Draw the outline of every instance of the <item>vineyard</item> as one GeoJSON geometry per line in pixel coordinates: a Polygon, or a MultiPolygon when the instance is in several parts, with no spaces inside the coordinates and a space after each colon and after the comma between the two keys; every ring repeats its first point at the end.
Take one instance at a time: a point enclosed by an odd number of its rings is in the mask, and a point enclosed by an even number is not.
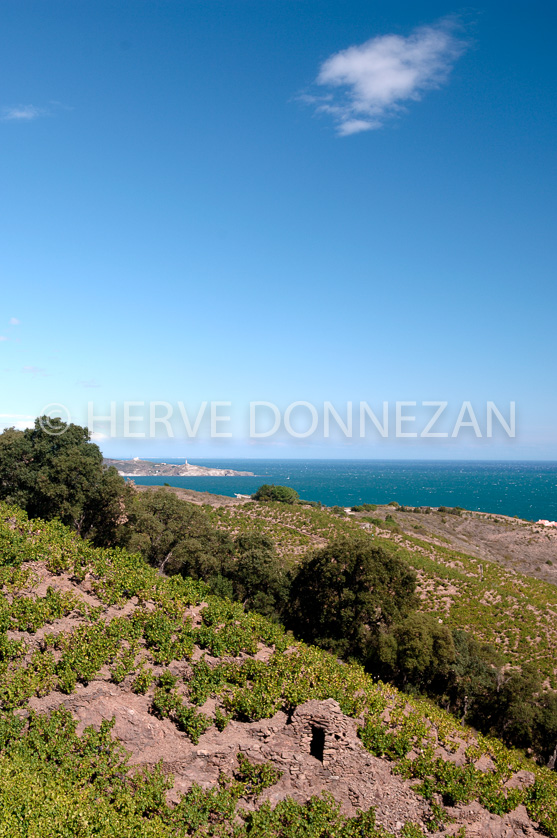
{"type": "MultiPolygon", "coordinates": [[[[527,811],[529,834],[557,835],[557,776],[495,740],[475,734],[426,699],[413,698],[372,679],[360,666],[345,664],[325,652],[297,642],[278,625],[230,601],[211,596],[203,582],[161,575],[138,556],[119,549],[95,549],[57,522],[30,521],[19,509],[2,506],[0,525],[0,578],[2,589],[0,722],[2,835],[156,836],[257,835],[311,836],[462,835],[471,827],[466,807],[475,802],[491,821],[509,825],[516,812],[527,811]],[[358,732],[360,747],[387,765],[391,782],[422,805],[420,821],[393,822],[372,808],[349,815],[326,788],[304,800],[280,792],[284,771],[273,758],[263,760],[237,749],[227,771],[218,771],[213,785],[191,783],[181,794],[166,759],[142,764],[136,752],[131,759],[118,739],[118,724],[110,717],[81,731],[69,708],[81,696],[95,696],[100,684],[165,730],[171,730],[184,755],[203,761],[202,743],[244,736],[267,720],[288,719],[305,702],[333,700],[358,732]]],[[[441,583],[466,592],[470,619],[479,622],[483,612],[473,595],[481,583],[474,560],[440,550],[435,559],[388,539],[391,550],[404,550],[428,580],[436,573],[441,583]]],[[[259,518],[260,526],[296,528],[293,544],[320,539],[356,525],[324,511],[282,510],[277,515],[269,504],[259,518]]],[[[550,591],[536,580],[494,578],[501,570],[484,568],[483,584],[505,594],[505,608],[521,590],[541,610],[550,591]]],[[[247,504],[237,522],[228,520],[229,509],[219,513],[226,526],[246,527],[254,511],[247,504]]],[[[508,654],[520,655],[522,646],[509,644],[508,654]]],[[[497,631],[493,613],[484,630],[497,631]]]]}
{"type": "MultiPolygon", "coordinates": [[[[291,507],[277,503],[257,504],[252,502],[230,508],[207,507],[214,522],[230,533],[243,532],[253,528],[275,539],[287,566],[295,565],[309,551],[341,535],[361,533],[363,528],[376,543],[405,560],[417,572],[423,609],[439,615],[448,626],[464,629],[479,639],[495,645],[507,663],[511,666],[533,661],[553,687],[557,687],[557,586],[548,582],[518,573],[513,568],[480,559],[440,543],[438,537],[428,541],[406,532],[396,523],[377,517],[379,513],[349,516],[311,507],[291,507]]],[[[404,515],[387,508],[387,518],[396,515],[396,521],[404,521],[404,515]]],[[[523,530],[536,530],[529,523],[519,522],[523,530]]]]}

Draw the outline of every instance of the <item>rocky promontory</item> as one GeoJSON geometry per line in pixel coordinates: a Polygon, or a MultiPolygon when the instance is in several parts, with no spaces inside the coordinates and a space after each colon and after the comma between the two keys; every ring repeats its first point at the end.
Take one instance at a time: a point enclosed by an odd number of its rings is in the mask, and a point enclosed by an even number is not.
{"type": "Polygon", "coordinates": [[[130,477],[164,476],[183,477],[197,477],[206,476],[211,477],[224,476],[256,476],[251,472],[228,469],[212,468],[189,464],[187,460],[182,464],[168,464],[164,462],[157,463],[137,458],[126,460],[111,459],[105,458],[104,463],[106,467],[114,466],[121,476],[130,477]]]}

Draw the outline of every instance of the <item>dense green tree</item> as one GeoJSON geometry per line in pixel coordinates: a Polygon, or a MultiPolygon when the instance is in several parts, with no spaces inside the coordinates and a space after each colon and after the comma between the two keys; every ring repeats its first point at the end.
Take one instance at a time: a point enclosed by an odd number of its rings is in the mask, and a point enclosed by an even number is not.
{"type": "Polygon", "coordinates": [[[455,628],[452,633],[455,650],[455,659],[451,666],[444,688],[438,688],[438,694],[443,696],[443,702],[454,714],[477,727],[484,726],[495,706],[494,697],[497,691],[503,659],[493,646],[477,641],[471,634],[455,628]]]}
{"type": "Polygon", "coordinates": [[[290,623],[295,632],[304,639],[331,650],[344,657],[354,657],[366,663],[375,653],[380,633],[393,624],[404,619],[415,605],[415,574],[405,562],[375,545],[369,538],[363,536],[343,537],[315,553],[312,557],[301,565],[292,582],[290,608],[290,623]]]}
{"type": "Polygon", "coordinates": [[[19,505],[32,517],[51,519],[57,517],[83,536],[94,536],[98,544],[112,544],[117,537],[117,533],[125,519],[125,482],[114,469],[104,469],[103,456],[98,446],[91,442],[88,429],[44,416],[36,420],[33,428],[20,431],[11,428],[0,434],[0,499],[19,505]]]}
{"type": "Polygon", "coordinates": [[[222,573],[232,560],[233,544],[228,535],[212,526],[206,513],[200,506],[186,502],[167,489],[160,489],[136,492],[129,510],[129,549],[140,552],[149,563],[170,574],[178,573],[198,579],[208,580],[222,573]]]}
{"type": "Polygon", "coordinates": [[[252,499],[259,501],[277,501],[290,504],[294,504],[299,502],[299,495],[297,491],[290,487],[271,484],[264,484],[252,495],[252,499]]]}
{"type": "Polygon", "coordinates": [[[29,434],[11,427],[5,430],[0,435],[0,499],[27,510],[27,506],[33,483],[32,475],[33,453],[29,434]]]}
{"type": "Polygon", "coordinates": [[[542,707],[539,699],[542,688],[540,673],[533,664],[528,664],[519,671],[512,672],[505,679],[493,697],[491,719],[492,731],[506,742],[512,744],[516,747],[531,748],[536,738],[536,732],[540,727],[542,720],[542,707]]]}
{"type": "Polygon", "coordinates": [[[277,616],[282,610],[288,598],[288,580],[283,563],[277,553],[274,542],[270,537],[257,533],[240,534],[235,541],[235,562],[228,567],[233,587],[233,596],[245,603],[247,607],[255,610],[267,616],[277,616]]]}
{"type": "Polygon", "coordinates": [[[272,539],[259,533],[242,533],[234,541],[225,533],[212,525],[204,509],[197,505],[185,501],[166,489],[136,491],[129,512],[129,548],[141,552],[148,562],[169,574],[177,573],[206,581],[214,593],[244,602],[247,607],[276,618],[284,605],[288,592],[287,576],[272,539]]]}
{"type": "Polygon", "coordinates": [[[539,696],[539,704],[540,710],[536,727],[534,731],[533,744],[534,751],[540,758],[543,762],[547,764],[554,770],[557,766],[557,692],[550,690],[546,690],[539,696]]]}
{"type": "Polygon", "coordinates": [[[400,622],[394,625],[390,633],[380,636],[377,657],[391,678],[404,688],[410,684],[416,689],[424,692],[441,689],[446,681],[456,657],[455,648],[451,631],[433,615],[421,612],[413,612],[400,622]]]}
{"type": "Polygon", "coordinates": [[[98,482],[92,489],[88,500],[84,507],[84,513],[81,534],[89,539],[97,546],[125,546],[129,539],[128,514],[135,491],[133,485],[122,478],[113,466],[104,470],[98,482]]]}

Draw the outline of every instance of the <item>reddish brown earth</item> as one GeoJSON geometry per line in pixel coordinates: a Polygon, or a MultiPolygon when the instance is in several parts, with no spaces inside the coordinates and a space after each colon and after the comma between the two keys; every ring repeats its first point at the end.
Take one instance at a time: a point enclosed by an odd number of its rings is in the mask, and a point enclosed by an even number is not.
{"type": "Polygon", "coordinates": [[[422,512],[406,511],[402,512],[393,507],[378,507],[376,511],[351,515],[354,520],[361,520],[368,516],[384,519],[389,514],[405,534],[482,559],[500,564],[514,571],[557,585],[557,529],[506,516],[463,510],[460,515],[439,511],[435,508],[421,507],[422,512]]]}
{"type": "MultiPolygon", "coordinates": [[[[165,772],[174,776],[174,784],[168,799],[175,800],[195,782],[205,787],[214,786],[221,771],[230,772],[236,767],[236,755],[240,750],[254,762],[270,762],[283,773],[279,781],[261,795],[273,804],[287,797],[303,802],[324,791],[333,795],[347,815],[375,807],[379,824],[394,832],[400,832],[405,821],[417,822],[425,828],[429,806],[413,789],[414,781],[404,780],[392,773],[390,762],[367,753],[356,733],[358,721],[343,715],[336,700],[309,701],[297,708],[290,718],[281,711],[270,719],[249,723],[231,721],[221,733],[214,727],[203,734],[196,746],[171,721],[157,718],[150,710],[154,687],[144,695],[135,695],[131,689],[131,675],[120,686],[112,683],[107,667],[87,686],[79,685],[73,694],[68,695],[55,691],[44,697],[31,699],[29,707],[42,712],[63,706],[71,711],[79,723],[78,732],[88,725],[99,726],[103,719],[115,719],[113,733],[131,754],[131,764],[153,766],[161,760],[165,772]],[[322,747],[316,739],[315,729],[322,731],[322,747]]],[[[467,837],[488,836],[503,838],[540,835],[522,807],[503,817],[492,815],[476,803],[450,810],[455,819],[441,835],[455,834],[464,825],[467,837]]],[[[44,593],[48,585],[60,590],[71,590],[90,604],[102,604],[91,591],[88,579],[76,586],[66,575],[54,576],[38,563],[34,565],[38,576],[35,593],[44,593]]],[[[78,625],[79,617],[70,615],[31,635],[12,631],[12,636],[25,637],[31,648],[40,643],[45,632],[65,631],[78,625]]],[[[133,600],[122,607],[112,606],[104,612],[107,619],[132,613],[138,604],[133,600]]],[[[191,672],[190,662],[182,661],[170,663],[170,670],[186,682],[191,672]]],[[[450,753],[439,747],[437,753],[447,760],[462,761],[465,742],[458,751],[450,753]]],[[[522,770],[510,782],[517,784],[532,783],[533,776],[522,770]]],[[[261,647],[256,657],[265,659],[273,650],[261,647]]],[[[191,609],[192,620],[197,623],[201,606],[191,609]]],[[[210,698],[201,710],[214,711],[214,701],[210,698]]],[[[201,651],[195,648],[194,659],[201,657],[201,651]]],[[[483,770],[490,770],[490,765],[477,764],[483,770]]],[[[206,657],[210,664],[217,660],[206,657]]],[[[153,667],[156,673],[163,667],[153,667]]]]}

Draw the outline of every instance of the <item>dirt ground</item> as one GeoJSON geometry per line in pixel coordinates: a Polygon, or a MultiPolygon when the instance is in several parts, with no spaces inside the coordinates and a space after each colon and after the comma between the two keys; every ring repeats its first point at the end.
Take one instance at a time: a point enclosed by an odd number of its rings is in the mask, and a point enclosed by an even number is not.
{"type": "Polygon", "coordinates": [[[517,572],[557,585],[557,529],[505,516],[478,512],[463,511],[459,514],[441,512],[434,508],[421,507],[422,512],[406,511],[402,512],[393,507],[380,507],[374,512],[355,514],[354,519],[369,515],[384,519],[389,514],[405,534],[483,559],[498,563],[517,572]]]}

